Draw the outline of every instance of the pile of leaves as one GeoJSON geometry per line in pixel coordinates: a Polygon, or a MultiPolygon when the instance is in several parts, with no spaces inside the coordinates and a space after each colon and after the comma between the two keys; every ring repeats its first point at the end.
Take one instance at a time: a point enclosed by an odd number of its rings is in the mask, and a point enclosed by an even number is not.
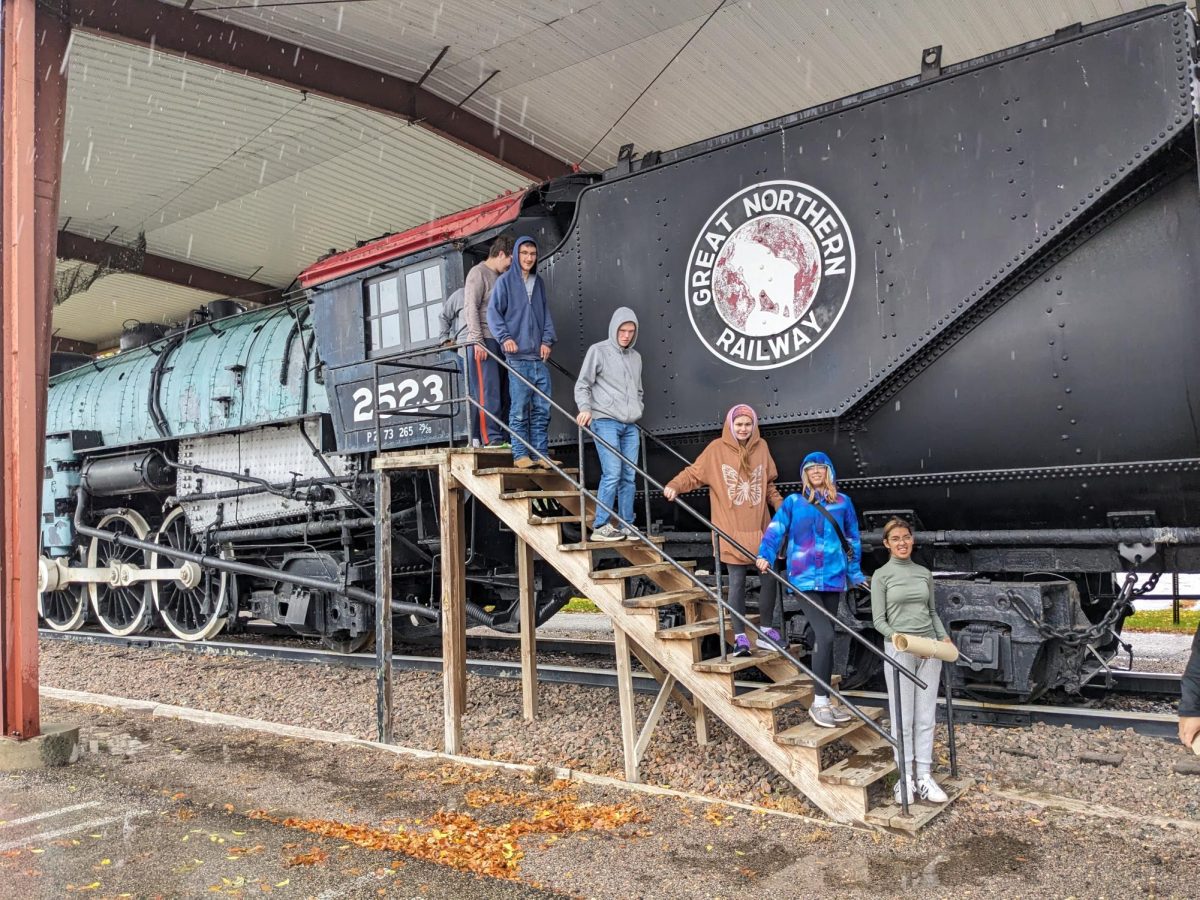
{"type": "Polygon", "coordinates": [[[528,815],[498,824],[483,823],[470,814],[443,810],[428,818],[399,825],[395,831],[364,825],[317,819],[276,818],[261,810],[250,813],[250,817],[346,842],[363,848],[398,853],[480,875],[516,879],[523,856],[520,839],[532,835],[556,835],[590,831],[613,831],[627,825],[644,821],[644,815],[638,807],[628,803],[604,804],[581,802],[572,793],[549,797],[503,791],[471,790],[466,802],[475,809],[493,804],[528,809],[528,815]]]}

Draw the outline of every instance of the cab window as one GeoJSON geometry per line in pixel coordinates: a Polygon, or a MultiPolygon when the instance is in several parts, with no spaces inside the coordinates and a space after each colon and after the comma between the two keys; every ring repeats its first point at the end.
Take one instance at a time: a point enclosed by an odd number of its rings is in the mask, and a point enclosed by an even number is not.
{"type": "Polygon", "coordinates": [[[443,269],[441,259],[410,266],[367,283],[365,303],[366,329],[369,355],[377,356],[437,342],[439,333],[439,318],[445,298],[443,269]]]}

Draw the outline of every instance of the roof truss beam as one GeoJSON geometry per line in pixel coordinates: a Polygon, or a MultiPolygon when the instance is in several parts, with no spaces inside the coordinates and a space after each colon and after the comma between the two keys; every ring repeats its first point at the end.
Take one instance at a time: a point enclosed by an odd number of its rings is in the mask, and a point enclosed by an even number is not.
{"type": "Polygon", "coordinates": [[[70,0],[70,25],[105,36],[151,46],[156,50],[192,58],[247,75],[404,118],[536,181],[569,172],[569,164],[521,139],[498,130],[493,124],[434,94],[416,83],[188,10],[153,0],[70,0]]]}
{"type": "MultiPolygon", "coordinates": [[[[146,252],[140,269],[129,273],[229,297],[242,298],[258,303],[271,303],[282,299],[282,290],[274,286],[146,252]]],[[[60,230],[58,234],[57,257],[99,265],[128,258],[128,247],[60,230]]],[[[118,264],[117,269],[129,271],[118,264]]]]}

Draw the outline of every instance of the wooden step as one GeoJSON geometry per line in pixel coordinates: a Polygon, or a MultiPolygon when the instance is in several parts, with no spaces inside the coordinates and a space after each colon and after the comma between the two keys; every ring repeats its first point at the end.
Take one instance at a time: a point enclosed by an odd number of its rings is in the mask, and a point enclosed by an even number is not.
{"type": "Polygon", "coordinates": [[[709,598],[707,592],[698,588],[694,588],[650,594],[626,599],[621,602],[627,609],[657,609],[668,605],[686,603],[692,603],[709,598]]]}
{"type": "MultiPolygon", "coordinates": [[[[715,619],[706,619],[683,625],[657,631],[655,636],[663,640],[691,640],[719,634],[719,621],[715,619]]],[[[757,623],[757,615],[748,616],[751,622],[757,623]]],[[[733,624],[731,620],[727,619],[726,628],[731,629],[733,624]]]]}
{"type": "Polygon", "coordinates": [[[569,515],[547,516],[530,515],[527,520],[530,525],[547,525],[570,524],[579,524],[581,520],[580,515],[569,515]]]}
{"type": "Polygon", "coordinates": [[[864,788],[895,771],[894,751],[890,744],[885,743],[877,747],[858,752],[823,771],[819,775],[821,782],[864,788]]]}
{"type": "Polygon", "coordinates": [[[901,804],[893,802],[868,810],[864,817],[866,823],[881,827],[897,829],[914,834],[949,806],[970,787],[973,782],[970,778],[962,777],[956,779],[934,776],[949,798],[945,803],[934,804],[919,800],[909,805],[910,816],[903,816],[901,804]]]}
{"type": "MultiPolygon", "coordinates": [[[[831,743],[864,726],[857,717],[850,722],[837,728],[826,728],[818,725],[814,722],[808,721],[788,729],[775,735],[776,742],[788,745],[809,748],[819,748],[831,743]]],[[[861,711],[871,719],[877,721],[883,716],[883,710],[879,708],[868,708],[860,707],[861,711]]]]}
{"type": "Polygon", "coordinates": [[[594,580],[601,581],[621,580],[628,578],[668,571],[677,571],[674,564],[667,562],[639,564],[622,567],[592,571],[589,576],[594,580]]]}
{"type": "MultiPolygon", "coordinates": [[[[637,547],[647,551],[648,548],[640,538],[630,538],[629,540],[619,541],[578,541],[573,544],[559,544],[557,548],[565,553],[574,553],[591,550],[627,550],[631,547],[637,547]]],[[[666,537],[656,534],[648,534],[650,543],[659,546],[666,543],[666,537]]]]}
{"type": "Polygon", "coordinates": [[[812,688],[810,679],[799,679],[775,683],[737,695],[732,700],[733,704],[740,707],[767,710],[773,710],[789,704],[806,700],[812,695],[812,688]]]}
{"type": "MultiPolygon", "coordinates": [[[[561,478],[558,472],[538,467],[524,468],[513,466],[502,466],[477,469],[476,474],[482,476],[497,476],[512,475],[561,478]]],[[[560,467],[567,475],[578,475],[578,468],[572,467],[560,467]]]]}
{"type": "Polygon", "coordinates": [[[756,651],[749,657],[734,657],[730,654],[725,661],[717,657],[693,663],[692,667],[694,671],[724,674],[730,674],[757,666],[762,663],[782,657],[777,651],[756,651]]]}
{"type": "Polygon", "coordinates": [[[500,498],[504,500],[539,499],[553,499],[579,496],[579,490],[545,490],[529,489],[504,492],[499,493],[500,498]]]}

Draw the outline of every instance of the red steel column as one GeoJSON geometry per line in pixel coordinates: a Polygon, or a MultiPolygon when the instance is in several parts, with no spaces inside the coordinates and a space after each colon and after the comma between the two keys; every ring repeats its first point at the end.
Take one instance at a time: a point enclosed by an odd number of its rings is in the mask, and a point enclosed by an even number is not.
{"type": "Polygon", "coordinates": [[[0,727],[5,736],[26,739],[40,734],[36,594],[39,510],[49,329],[57,189],[65,83],[61,63],[66,37],[57,21],[37,12],[36,0],[0,0],[0,121],[4,122],[0,151],[0,545],[0,727]],[[48,62],[42,57],[49,106],[42,103],[48,147],[38,148],[38,39],[59,57],[48,62]],[[44,177],[40,192],[35,185],[39,172],[44,177]]]}

